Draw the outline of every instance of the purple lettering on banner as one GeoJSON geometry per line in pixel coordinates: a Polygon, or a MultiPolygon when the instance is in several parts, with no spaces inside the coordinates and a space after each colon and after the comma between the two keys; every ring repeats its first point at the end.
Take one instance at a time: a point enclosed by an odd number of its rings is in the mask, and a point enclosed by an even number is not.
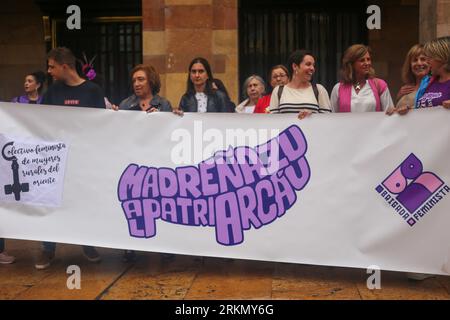
{"type": "Polygon", "coordinates": [[[156,219],[160,217],[161,210],[160,205],[160,204],[157,200],[151,199],[144,199],[143,202],[143,210],[145,229],[145,237],[150,238],[148,237],[153,237],[156,233],[156,219]]]}
{"type": "Polygon", "coordinates": [[[193,204],[194,224],[194,225],[198,225],[207,226],[208,224],[207,216],[208,210],[208,204],[206,200],[202,199],[196,199],[198,200],[194,200],[193,204]]]}
{"type": "Polygon", "coordinates": [[[143,178],[146,175],[147,169],[146,167],[140,167],[135,164],[130,164],[126,169],[122,175],[119,182],[118,193],[120,201],[124,201],[130,199],[136,199],[141,197],[142,191],[143,178]]]}
{"type": "Polygon", "coordinates": [[[212,227],[213,226],[215,226],[215,201],[214,197],[209,197],[208,200],[208,225],[212,227]]]}
{"type": "Polygon", "coordinates": [[[243,234],[240,216],[239,215],[239,209],[236,195],[233,191],[225,194],[219,195],[216,199],[216,235],[218,243],[225,245],[235,245],[243,242],[243,234]]]}
{"type": "MultiPolygon", "coordinates": [[[[302,190],[308,183],[311,175],[309,165],[306,159],[307,143],[303,134],[297,126],[291,126],[269,141],[254,148],[244,146],[218,151],[211,157],[195,166],[179,167],[175,169],[145,167],[132,164],[127,167],[119,179],[118,196],[127,220],[130,236],[140,238],[148,238],[156,236],[156,220],[160,219],[169,223],[188,226],[215,227],[216,240],[219,244],[228,246],[237,245],[244,241],[244,230],[259,229],[283,216],[297,201],[296,191],[302,190]]],[[[436,188],[437,183],[428,176],[418,182],[430,188],[436,188]]]]}
{"type": "Polygon", "coordinates": [[[167,198],[176,196],[176,195],[178,191],[178,182],[176,174],[174,170],[167,168],[160,168],[162,169],[158,169],[158,174],[159,178],[158,180],[159,184],[159,188],[160,194],[167,198]]]}
{"type": "Polygon", "coordinates": [[[193,167],[182,167],[175,170],[177,174],[180,193],[180,197],[188,197],[199,198],[202,194],[199,189],[200,183],[200,178],[199,173],[197,168],[193,167]]]}
{"type": "Polygon", "coordinates": [[[192,205],[192,199],[188,198],[181,198],[181,197],[177,199],[177,204],[181,209],[181,223],[185,225],[189,225],[189,209],[192,205]]]}
{"type": "Polygon", "coordinates": [[[297,126],[293,126],[281,133],[279,140],[279,144],[285,156],[288,158],[289,162],[292,162],[302,157],[305,153],[307,148],[307,144],[302,132],[297,126]]]}
{"type": "Polygon", "coordinates": [[[258,217],[262,223],[264,225],[268,224],[272,222],[276,219],[277,215],[277,205],[276,205],[274,188],[272,182],[269,180],[263,180],[256,185],[256,192],[258,199],[258,217]]]}
{"type": "Polygon", "coordinates": [[[309,181],[310,177],[310,170],[308,162],[305,158],[301,158],[297,161],[294,161],[289,167],[285,169],[285,175],[295,190],[300,191],[306,186],[309,181]]]}
{"type": "Polygon", "coordinates": [[[168,198],[163,198],[161,201],[161,216],[162,220],[173,223],[178,223],[176,202],[174,199],[168,198]]]}
{"type": "Polygon", "coordinates": [[[215,195],[219,193],[219,189],[218,182],[216,163],[212,161],[204,161],[199,164],[199,169],[201,180],[201,187],[204,196],[208,196],[215,195]]]}
{"type": "Polygon", "coordinates": [[[295,192],[294,192],[293,188],[285,176],[278,177],[277,175],[273,175],[271,178],[274,188],[275,197],[278,209],[278,217],[283,216],[288,209],[295,203],[297,197],[295,192]]]}
{"type": "Polygon", "coordinates": [[[142,197],[145,198],[154,198],[159,197],[158,178],[157,179],[158,174],[158,170],[155,168],[148,168],[148,170],[143,182],[142,189],[142,197]]]}
{"type": "Polygon", "coordinates": [[[143,225],[143,221],[142,204],[140,200],[129,200],[122,203],[122,207],[125,213],[125,215],[129,224],[129,231],[132,236],[137,237],[145,237],[145,233],[144,229],[139,228],[138,224],[143,225]]]}
{"type": "Polygon", "coordinates": [[[255,192],[251,187],[247,186],[242,188],[237,191],[237,195],[238,199],[241,216],[242,226],[244,230],[249,230],[252,224],[258,230],[262,225],[255,213],[258,204],[255,192]]]}
{"type": "Polygon", "coordinates": [[[220,193],[227,193],[228,191],[235,190],[239,188],[244,186],[244,182],[242,174],[237,163],[231,164],[223,163],[225,164],[217,164],[217,168],[219,179],[220,193]]]}

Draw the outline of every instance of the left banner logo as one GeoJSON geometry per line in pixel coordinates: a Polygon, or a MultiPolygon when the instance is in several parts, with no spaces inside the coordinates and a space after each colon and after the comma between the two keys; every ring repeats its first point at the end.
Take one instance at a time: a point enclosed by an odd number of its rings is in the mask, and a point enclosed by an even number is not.
{"type": "Polygon", "coordinates": [[[33,205],[56,207],[61,205],[62,200],[63,184],[68,148],[67,144],[60,142],[52,142],[15,138],[0,134],[0,146],[1,150],[0,163],[0,179],[3,189],[0,193],[0,201],[9,202],[18,202],[33,205]]]}

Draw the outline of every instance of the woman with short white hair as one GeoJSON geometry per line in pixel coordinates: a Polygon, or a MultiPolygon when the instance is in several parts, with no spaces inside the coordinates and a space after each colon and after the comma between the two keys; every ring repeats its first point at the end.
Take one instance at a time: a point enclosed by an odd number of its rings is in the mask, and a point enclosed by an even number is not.
{"type": "Polygon", "coordinates": [[[260,76],[256,75],[252,75],[245,80],[243,87],[243,93],[245,100],[240,104],[235,109],[237,113],[254,113],[255,107],[259,100],[265,93],[265,82],[260,76]]]}

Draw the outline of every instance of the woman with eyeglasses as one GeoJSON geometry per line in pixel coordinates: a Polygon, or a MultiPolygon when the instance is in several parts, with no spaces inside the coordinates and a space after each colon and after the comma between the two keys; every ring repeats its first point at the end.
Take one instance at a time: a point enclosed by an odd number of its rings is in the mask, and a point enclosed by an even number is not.
{"type": "MultiPolygon", "coordinates": [[[[278,86],[285,85],[289,82],[289,73],[287,68],[283,65],[277,65],[272,67],[269,73],[270,85],[272,89],[278,86]]],[[[259,99],[255,107],[254,113],[270,113],[269,109],[272,92],[266,95],[259,99]]]]}

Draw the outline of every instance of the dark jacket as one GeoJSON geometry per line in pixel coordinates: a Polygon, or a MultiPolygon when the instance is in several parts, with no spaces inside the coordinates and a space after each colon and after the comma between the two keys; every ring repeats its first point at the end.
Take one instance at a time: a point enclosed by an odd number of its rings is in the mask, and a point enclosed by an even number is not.
{"type": "MultiPolygon", "coordinates": [[[[214,113],[223,112],[230,112],[228,105],[227,107],[228,102],[225,94],[221,91],[217,91],[213,94],[207,94],[208,99],[207,106],[207,112],[216,112],[214,113]]],[[[198,112],[198,108],[197,101],[195,94],[187,93],[182,96],[179,106],[184,112],[198,112]]]]}
{"type": "MultiPolygon", "coordinates": [[[[120,103],[119,108],[121,110],[134,110],[141,111],[140,104],[140,100],[137,96],[133,94],[133,95],[125,99],[120,103]]],[[[172,111],[172,107],[169,101],[166,99],[157,95],[155,95],[151,101],[150,103],[152,107],[154,107],[163,112],[170,112],[172,111]]]]}

